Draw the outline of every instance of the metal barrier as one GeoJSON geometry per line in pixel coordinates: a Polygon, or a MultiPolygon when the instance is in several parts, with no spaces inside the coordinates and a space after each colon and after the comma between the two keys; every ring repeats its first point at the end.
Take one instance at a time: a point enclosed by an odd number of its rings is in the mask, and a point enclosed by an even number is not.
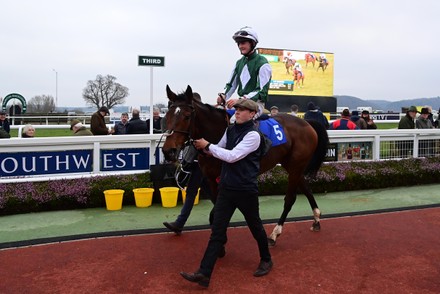
{"type": "MultiPolygon", "coordinates": [[[[100,175],[116,175],[149,172],[150,165],[159,163],[163,161],[163,153],[155,154],[160,148],[161,133],[151,135],[85,136],[57,137],[15,138],[0,140],[0,183],[27,181],[37,181],[57,179],[86,177],[100,175]]],[[[440,155],[440,129],[419,129],[415,130],[348,130],[328,131],[330,142],[327,154],[327,161],[376,160],[385,160],[415,157],[431,157],[440,155]]],[[[58,127],[68,128],[71,126],[65,125],[58,127]]]]}

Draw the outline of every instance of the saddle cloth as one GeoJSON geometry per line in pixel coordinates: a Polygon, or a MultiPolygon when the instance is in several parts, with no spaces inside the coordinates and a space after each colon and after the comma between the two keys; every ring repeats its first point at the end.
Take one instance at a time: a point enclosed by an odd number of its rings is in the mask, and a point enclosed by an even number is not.
{"type": "Polygon", "coordinates": [[[266,119],[258,120],[259,124],[259,129],[268,139],[272,141],[272,147],[277,146],[283,144],[287,142],[284,130],[282,126],[274,119],[273,118],[270,118],[266,119]]]}

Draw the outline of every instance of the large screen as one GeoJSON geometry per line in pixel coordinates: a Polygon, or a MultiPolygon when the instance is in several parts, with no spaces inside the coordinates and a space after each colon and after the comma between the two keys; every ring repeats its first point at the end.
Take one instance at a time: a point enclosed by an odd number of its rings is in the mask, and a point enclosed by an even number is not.
{"type": "Polygon", "coordinates": [[[334,54],[325,52],[290,50],[280,49],[258,48],[258,52],[265,57],[266,57],[272,67],[272,78],[269,90],[269,95],[321,96],[333,96],[334,54]]]}

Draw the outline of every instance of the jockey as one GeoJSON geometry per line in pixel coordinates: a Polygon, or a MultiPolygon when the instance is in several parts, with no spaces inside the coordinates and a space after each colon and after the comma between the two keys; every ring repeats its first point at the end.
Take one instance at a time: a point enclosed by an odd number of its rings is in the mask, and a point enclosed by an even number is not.
{"type": "Polygon", "coordinates": [[[291,52],[288,52],[287,54],[286,61],[291,61],[291,62],[295,61],[295,60],[291,54],[291,52]]]}
{"type": "Polygon", "coordinates": [[[269,86],[272,74],[272,69],[266,58],[257,53],[256,48],[258,41],[258,34],[250,27],[243,27],[232,36],[238,47],[243,57],[237,61],[231,77],[225,88],[226,105],[229,110],[236,104],[239,99],[250,99],[258,103],[259,109],[258,113],[254,116],[254,120],[263,113],[265,101],[267,102],[269,86]],[[236,90],[240,98],[231,98],[235,91],[236,90]]]}
{"type": "Polygon", "coordinates": [[[327,61],[325,53],[321,53],[320,56],[321,60],[326,63],[327,63],[327,61]]]}
{"type": "Polygon", "coordinates": [[[296,62],[294,66],[294,70],[298,70],[297,71],[301,76],[303,76],[302,68],[300,64],[297,62],[296,62]]]}

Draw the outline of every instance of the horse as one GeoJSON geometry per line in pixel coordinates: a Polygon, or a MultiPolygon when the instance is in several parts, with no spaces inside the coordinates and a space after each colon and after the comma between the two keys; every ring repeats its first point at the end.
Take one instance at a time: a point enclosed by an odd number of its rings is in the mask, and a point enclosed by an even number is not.
{"type": "Polygon", "coordinates": [[[324,73],[324,71],[325,71],[329,63],[327,60],[320,57],[318,57],[319,67],[318,65],[317,72],[321,67],[324,73]]]}
{"type": "Polygon", "coordinates": [[[297,84],[297,88],[300,88],[300,82],[302,87],[304,83],[304,79],[305,77],[304,72],[300,72],[296,69],[294,69],[293,80],[294,80],[294,84],[297,84]]]}
{"type": "Polygon", "coordinates": [[[309,53],[307,53],[305,54],[305,58],[306,68],[308,64],[308,63],[312,63],[313,67],[315,67],[316,56],[313,55],[309,53]]]}
{"type": "Polygon", "coordinates": [[[290,59],[292,58],[285,57],[284,60],[285,67],[286,69],[286,73],[289,74],[290,74],[290,71],[289,70],[293,68],[293,67],[296,62],[296,60],[294,59],[290,59]]]}
{"type": "MultiPolygon", "coordinates": [[[[325,157],[328,141],[327,131],[322,125],[314,121],[308,121],[286,114],[279,114],[273,118],[282,125],[287,141],[286,143],[272,147],[260,162],[260,173],[266,172],[279,163],[288,172],[288,188],[284,200],[283,211],[276,225],[268,239],[269,245],[274,246],[281,233],[288,214],[296,200],[297,194],[297,189],[301,190],[307,198],[313,212],[313,223],[310,229],[316,232],[320,231],[320,218],[321,214],[305,176],[313,177],[317,173],[325,157]]],[[[229,124],[229,118],[225,109],[220,109],[193,98],[193,92],[189,85],[184,93],[176,94],[167,85],[166,89],[169,100],[171,104],[166,115],[167,129],[165,133],[166,138],[162,148],[166,161],[176,162],[180,151],[188,140],[203,138],[214,144],[219,142],[229,124]]],[[[212,191],[217,192],[218,186],[216,179],[220,175],[221,167],[221,161],[211,156],[199,155],[199,164],[203,174],[207,177],[212,191]]],[[[215,204],[217,193],[212,193],[214,197],[210,200],[215,204]]]]}

